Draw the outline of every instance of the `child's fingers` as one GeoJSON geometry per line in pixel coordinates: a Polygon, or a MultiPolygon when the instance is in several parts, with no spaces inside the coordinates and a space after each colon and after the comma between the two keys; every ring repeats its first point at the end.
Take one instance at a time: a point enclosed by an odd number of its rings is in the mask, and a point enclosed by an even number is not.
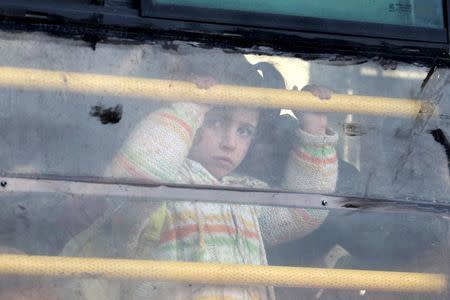
{"type": "MultiPolygon", "coordinates": [[[[331,98],[332,94],[332,91],[329,89],[328,88],[313,84],[311,84],[306,86],[301,90],[310,92],[315,96],[322,100],[326,100],[331,98]]],[[[297,91],[298,89],[296,85],[295,87],[294,85],[293,90],[297,91]]]]}
{"type": "Polygon", "coordinates": [[[192,81],[198,88],[203,89],[208,89],[215,85],[216,84],[215,79],[209,76],[195,76],[192,81]]]}
{"type": "Polygon", "coordinates": [[[326,100],[330,99],[332,95],[332,91],[324,87],[319,86],[315,86],[311,91],[311,93],[317,97],[322,100],[326,100]]]}
{"type": "MultiPolygon", "coordinates": [[[[214,79],[210,76],[194,76],[192,80],[193,83],[200,89],[208,89],[215,85],[216,83],[214,79]]],[[[211,106],[206,104],[198,104],[198,105],[201,110],[201,112],[206,113],[211,109],[211,106]]]]}

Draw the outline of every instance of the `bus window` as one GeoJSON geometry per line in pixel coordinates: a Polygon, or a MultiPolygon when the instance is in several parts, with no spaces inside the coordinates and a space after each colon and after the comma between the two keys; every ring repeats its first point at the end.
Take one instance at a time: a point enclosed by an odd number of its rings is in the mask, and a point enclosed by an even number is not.
{"type": "Polygon", "coordinates": [[[0,37],[0,126],[1,176],[0,197],[3,206],[0,215],[0,281],[18,280],[0,298],[18,294],[20,289],[35,291],[35,285],[52,285],[45,290],[62,299],[249,299],[343,298],[396,299],[447,297],[449,269],[449,141],[447,70],[378,59],[341,63],[328,59],[309,60],[298,57],[250,55],[217,48],[202,48],[187,42],[119,43],[99,43],[94,50],[81,42],[34,33],[2,33],[0,37]]]}

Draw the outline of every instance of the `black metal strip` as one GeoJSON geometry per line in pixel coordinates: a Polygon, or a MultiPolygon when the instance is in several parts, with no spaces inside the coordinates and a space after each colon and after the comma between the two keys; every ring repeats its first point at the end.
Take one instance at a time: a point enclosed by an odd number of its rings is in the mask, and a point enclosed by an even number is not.
{"type": "Polygon", "coordinates": [[[443,0],[444,9],[443,11],[445,12],[444,16],[444,20],[447,30],[448,48],[450,52],[450,0],[445,0],[444,2],[443,0]]]}
{"type": "Polygon", "coordinates": [[[97,41],[120,39],[143,41],[159,39],[172,40],[176,39],[200,43],[206,47],[219,47],[241,52],[264,54],[274,54],[278,51],[291,55],[299,55],[308,59],[320,57],[327,53],[342,55],[371,57],[378,56],[410,63],[419,63],[429,65],[436,64],[440,66],[450,65],[450,58],[447,43],[434,43],[382,38],[375,38],[367,37],[271,29],[252,26],[242,26],[173,20],[157,18],[142,18],[137,9],[113,8],[107,6],[85,5],[50,5],[39,2],[26,6],[29,1],[14,1],[0,0],[0,29],[11,30],[43,31],[67,37],[81,37],[93,44],[97,41]]]}
{"type": "Polygon", "coordinates": [[[447,34],[444,23],[442,29],[427,28],[362,22],[325,19],[310,17],[306,17],[286,16],[274,14],[241,12],[237,11],[172,5],[157,5],[150,3],[153,1],[141,0],[142,15],[146,17],[151,17],[164,18],[194,22],[203,22],[246,26],[263,27],[273,29],[280,29],[292,31],[302,31],[322,33],[330,33],[342,35],[347,35],[388,38],[428,42],[447,43],[447,34]]]}

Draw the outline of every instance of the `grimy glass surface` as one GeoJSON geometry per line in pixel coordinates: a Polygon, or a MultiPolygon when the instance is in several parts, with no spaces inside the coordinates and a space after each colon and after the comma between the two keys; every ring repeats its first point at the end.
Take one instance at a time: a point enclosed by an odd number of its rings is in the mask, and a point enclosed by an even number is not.
{"type": "Polygon", "coordinates": [[[293,16],[315,17],[319,18],[365,22],[411,26],[430,28],[444,28],[443,15],[443,8],[442,1],[438,0],[429,1],[423,0],[385,0],[381,1],[365,0],[347,0],[343,2],[338,2],[330,0],[320,0],[316,1],[304,0],[290,0],[284,1],[262,0],[219,1],[197,0],[153,0],[154,4],[176,5],[201,8],[210,8],[231,10],[248,12],[277,14],[293,16]]]}
{"type": "MultiPolygon", "coordinates": [[[[169,193],[156,199],[145,194],[134,195],[130,186],[118,184],[133,182],[134,189],[145,183],[191,187],[234,188],[246,194],[242,189],[264,189],[357,197],[364,199],[387,199],[449,205],[448,137],[450,133],[448,69],[437,69],[421,88],[430,68],[381,60],[339,64],[327,60],[309,61],[291,57],[246,55],[217,48],[205,49],[177,41],[170,48],[165,44],[98,44],[95,51],[84,43],[36,34],[0,33],[0,63],[0,182],[0,252],[61,257],[141,259],[145,260],[236,264],[372,270],[437,274],[442,279],[449,275],[450,250],[449,215],[445,210],[389,211],[310,208],[299,193],[295,208],[280,205],[274,197],[274,203],[243,205],[238,197],[216,201],[211,190],[211,201],[201,202],[194,199],[169,193]],[[428,113],[380,114],[381,107],[363,113],[355,111],[357,102],[347,108],[353,112],[317,112],[291,108],[286,100],[285,89],[318,107],[323,103],[357,101],[386,101],[391,110],[401,111],[420,100],[430,101],[438,109],[428,113]],[[267,96],[280,95],[273,106],[248,105],[261,87],[267,96]],[[197,100],[211,92],[217,97],[206,104],[197,100]],[[110,194],[111,187],[116,187],[120,194],[110,194]],[[234,105],[226,104],[233,97],[234,105]]],[[[104,280],[101,274],[83,271],[70,279],[70,271],[49,274],[53,269],[43,270],[41,276],[30,276],[30,264],[10,275],[0,274],[0,300],[23,296],[33,299],[178,299],[297,299],[360,299],[446,299],[445,290],[438,288],[419,292],[399,283],[396,276],[377,279],[384,291],[362,287],[338,290],[346,284],[345,277],[338,277],[339,287],[327,285],[305,288],[259,286],[248,287],[226,281],[219,284],[204,284],[172,274],[172,280],[136,280],[120,275],[121,265],[118,261],[115,279],[104,280]]],[[[91,261],[84,266],[97,266],[91,261]]]]}
{"type": "Polygon", "coordinates": [[[167,50],[161,45],[121,45],[101,44],[95,52],[80,43],[54,39],[39,35],[32,36],[3,34],[3,46],[0,50],[0,96],[1,152],[0,169],[3,174],[35,174],[81,178],[102,177],[163,183],[220,186],[226,185],[278,189],[326,194],[350,195],[373,198],[448,202],[449,175],[444,136],[449,135],[447,69],[437,70],[422,91],[421,85],[430,69],[395,62],[371,61],[361,64],[338,65],[325,61],[306,61],[298,58],[257,56],[227,53],[220,49],[203,49],[183,43],[177,43],[177,51],[167,50]],[[292,90],[309,89],[297,102],[310,101],[314,106],[333,101],[333,109],[338,109],[342,103],[351,111],[362,100],[370,107],[364,114],[346,111],[314,114],[299,110],[293,112],[277,103],[288,103],[286,99],[270,98],[271,93],[289,91],[289,98],[297,92],[292,90]],[[259,99],[272,107],[246,107],[256,92],[245,88],[270,88],[259,99]],[[432,101],[437,108],[433,115],[419,116],[415,100],[432,101]],[[195,104],[196,98],[212,92],[216,96],[207,105],[195,104]],[[380,108],[369,106],[380,101],[379,96],[403,101],[391,106],[389,100],[380,108]],[[401,115],[387,116],[378,114],[385,108],[401,115]],[[410,103],[417,113],[401,114],[410,103]],[[354,104],[347,104],[356,96],[366,96],[354,104]],[[225,104],[232,97],[234,106],[211,105],[217,103],[225,104]],[[136,86],[138,80],[160,80],[136,86]],[[230,89],[222,93],[222,84],[230,89]],[[189,87],[180,87],[179,80],[189,87]]]}

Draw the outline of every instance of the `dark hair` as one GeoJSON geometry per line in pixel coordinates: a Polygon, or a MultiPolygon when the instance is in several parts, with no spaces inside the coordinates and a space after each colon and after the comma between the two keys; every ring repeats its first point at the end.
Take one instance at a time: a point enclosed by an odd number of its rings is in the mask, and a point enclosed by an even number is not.
{"type": "MultiPolygon", "coordinates": [[[[264,181],[272,185],[277,185],[284,166],[279,165],[277,161],[279,147],[277,144],[277,131],[276,124],[279,119],[279,109],[268,109],[260,108],[260,115],[255,137],[245,158],[235,172],[254,177],[264,181]]],[[[266,62],[261,62],[252,66],[253,73],[259,78],[256,86],[266,88],[285,89],[285,82],[283,77],[279,71],[271,64],[266,62]]]]}

